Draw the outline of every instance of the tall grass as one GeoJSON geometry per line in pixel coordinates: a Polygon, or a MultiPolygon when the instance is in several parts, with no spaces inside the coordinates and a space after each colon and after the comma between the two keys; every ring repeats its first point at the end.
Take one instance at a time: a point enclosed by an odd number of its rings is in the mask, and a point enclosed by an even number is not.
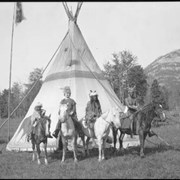
{"type": "MultiPolygon", "coordinates": [[[[90,150],[90,156],[83,158],[81,153],[79,151],[78,156],[79,162],[74,164],[73,160],[73,156],[72,152],[68,152],[67,159],[63,165],[60,162],[62,156],[62,152],[58,153],[48,153],[48,157],[49,165],[47,166],[44,165],[43,152],[42,153],[42,158],[41,159],[42,165],[38,166],[36,161],[34,162],[31,161],[32,156],[32,152],[9,152],[4,149],[0,155],[0,178],[5,179],[13,178],[14,179],[18,178],[24,179],[28,178],[33,179],[44,179],[61,178],[78,179],[76,178],[85,179],[83,178],[92,179],[108,179],[117,178],[132,179],[136,178],[143,179],[180,179],[180,125],[175,123],[164,126],[161,126],[157,128],[152,128],[156,133],[170,144],[170,146],[166,146],[161,140],[156,137],[148,138],[145,144],[145,158],[141,159],[139,155],[139,147],[130,147],[123,152],[117,154],[113,154],[111,147],[105,150],[106,159],[100,163],[98,161],[98,150],[94,149],[90,150]]],[[[13,134],[17,128],[21,119],[11,120],[11,133],[13,134]]],[[[0,140],[7,140],[7,125],[0,131],[0,140]]],[[[6,143],[0,143],[1,145],[6,143]]]]}

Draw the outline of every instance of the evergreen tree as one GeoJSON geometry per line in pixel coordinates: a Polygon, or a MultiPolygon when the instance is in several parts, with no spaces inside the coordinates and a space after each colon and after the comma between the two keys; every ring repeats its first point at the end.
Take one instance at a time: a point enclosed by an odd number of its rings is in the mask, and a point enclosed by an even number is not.
{"type": "Polygon", "coordinates": [[[143,68],[139,65],[137,65],[135,66],[130,68],[128,72],[128,85],[131,87],[135,86],[136,87],[135,91],[136,91],[137,100],[140,105],[143,105],[144,103],[144,99],[146,95],[147,89],[148,88],[147,77],[144,72],[143,68]]]}

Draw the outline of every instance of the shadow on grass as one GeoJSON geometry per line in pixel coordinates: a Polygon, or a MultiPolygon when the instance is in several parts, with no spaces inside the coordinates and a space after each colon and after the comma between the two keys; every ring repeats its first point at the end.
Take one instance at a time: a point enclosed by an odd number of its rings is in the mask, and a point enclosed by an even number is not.
{"type": "MultiPolygon", "coordinates": [[[[132,146],[127,148],[122,151],[118,152],[114,152],[114,148],[113,147],[107,148],[105,150],[105,158],[106,160],[111,159],[118,157],[132,155],[140,158],[139,153],[140,155],[140,146],[132,146]]],[[[156,146],[145,146],[144,152],[145,154],[145,156],[150,156],[156,153],[160,153],[165,152],[169,150],[180,151],[180,147],[177,147],[169,146],[162,144],[160,144],[156,146]]],[[[97,158],[98,160],[98,148],[91,148],[93,149],[89,149],[89,156],[86,155],[84,158],[83,154],[81,150],[78,150],[77,156],[78,160],[79,161],[83,161],[88,159],[97,158]]],[[[62,150],[61,150],[57,152],[50,152],[48,156],[51,158],[51,162],[54,162],[61,161],[62,157],[62,150]]],[[[66,160],[74,159],[73,152],[74,151],[71,151],[67,150],[66,155],[66,160]]]]}
{"type": "MultiPolygon", "coordinates": [[[[169,146],[162,144],[160,144],[156,146],[150,146],[152,147],[146,146],[145,145],[144,152],[145,156],[150,156],[156,153],[160,153],[165,152],[169,150],[171,150],[180,151],[180,147],[174,148],[176,147],[170,146],[169,146]]],[[[132,146],[130,147],[126,148],[128,149],[124,149],[124,150],[117,153],[115,153],[117,157],[118,156],[134,155],[141,157],[140,156],[140,146],[132,146]]]]}

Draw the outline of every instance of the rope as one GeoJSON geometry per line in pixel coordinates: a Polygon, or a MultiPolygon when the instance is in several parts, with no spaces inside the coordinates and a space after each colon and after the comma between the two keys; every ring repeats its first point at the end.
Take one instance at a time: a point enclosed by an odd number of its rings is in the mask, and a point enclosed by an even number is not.
{"type": "MultiPolygon", "coordinates": [[[[27,93],[16,107],[11,113],[10,116],[10,118],[13,114],[19,107],[25,99],[30,93],[40,79],[42,77],[40,76],[33,85],[27,93]]],[[[52,60],[59,49],[63,41],[62,41],[58,47],[53,55],[50,60],[47,64],[43,71],[42,72],[41,74],[42,76],[49,65],[52,60]]],[[[7,118],[1,125],[0,128],[0,130],[3,126],[8,120],[7,118]]],[[[68,33],[69,32],[67,32],[63,40],[64,40],[68,33]]]]}
{"type": "Polygon", "coordinates": [[[158,138],[162,141],[168,146],[170,146],[170,144],[168,143],[163,139],[159,136],[156,137],[158,138]]]}
{"type": "MultiPolygon", "coordinates": [[[[83,63],[88,69],[95,78],[105,90],[115,103],[118,107],[120,107],[118,103],[117,104],[118,99],[111,94],[107,89],[100,81],[96,76],[87,65],[84,61],[81,54],[79,53],[72,40],[71,36],[70,35],[70,39],[74,47],[78,53],[81,59],[81,60],[83,63]]],[[[85,50],[84,48],[83,55],[85,50]]]]}
{"type": "MultiPolygon", "coordinates": [[[[168,143],[162,138],[156,134],[156,137],[166,144],[168,146],[172,146],[168,143]]],[[[153,143],[153,142],[147,139],[145,140],[155,145],[159,145],[157,143],[153,143]]]]}
{"type": "Polygon", "coordinates": [[[147,139],[146,140],[146,141],[151,143],[155,145],[160,145],[158,144],[153,142],[147,139]]]}

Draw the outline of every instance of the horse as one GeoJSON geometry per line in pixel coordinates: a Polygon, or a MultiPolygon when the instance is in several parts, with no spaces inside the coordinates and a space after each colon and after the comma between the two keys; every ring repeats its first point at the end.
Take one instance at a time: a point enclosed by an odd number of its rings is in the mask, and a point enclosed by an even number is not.
{"type": "Polygon", "coordinates": [[[128,120],[126,118],[122,119],[120,117],[121,123],[121,127],[117,129],[113,128],[114,147],[114,152],[116,151],[116,147],[117,135],[118,130],[120,130],[119,143],[119,151],[122,150],[123,150],[123,139],[125,134],[131,135],[131,134],[140,136],[139,137],[140,143],[140,156],[141,158],[145,157],[144,152],[144,146],[147,135],[150,137],[156,135],[156,136],[158,135],[151,131],[150,132],[151,127],[151,123],[154,118],[155,117],[160,116],[161,120],[162,119],[165,117],[163,112],[162,109],[162,105],[159,104],[154,102],[151,102],[140,109],[133,114],[133,129],[130,128],[130,124],[127,126],[126,122],[124,122],[128,120]]]}
{"type": "Polygon", "coordinates": [[[51,115],[51,113],[49,116],[45,116],[45,115],[38,120],[36,126],[34,128],[34,133],[32,134],[32,138],[31,140],[33,152],[32,161],[36,160],[35,159],[35,148],[36,146],[37,161],[39,165],[41,164],[40,159],[40,155],[41,151],[40,148],[40,144],[42,143],[44,144],[45,160],[45,164],[48,165],[47,154],[47,136],[50,128],[51,122],[51,118],[50,120],[51,115]]]}
{"type": "Polygon", "coordinates": [[[68,141],[70,139],[72,144],[72,148],[74,156],[74,162],[77,162],[77,131],[75,130],[75,126],[72,119],[67,110],[68,110],[68,105],[66,104],[62,104],[60,107],[60,112],[59,119],[61,122],[61,127],[60,132],[63,148],[63,153],[61,162],[63,163],[65,160],[66,153],[68,141]]]}
{"type": "Polygon", "coordinates": [[[111,127],[113,126],[117,128],[118,128],[122,125],[121,124],[119,116],[120,115],[119,110],[118,108],[113,107],[104,113],[98,118],[96,120],[94,124],[94,136],[92,135],[90,130],[88,126],[85,125],[85,120],[84,118],[79,121],[79,122],[81,125],[83,133],[80,137],[83,143],[83,153],[85,156],[85,151],[86,149],[89,155],[88,143],[91,137],[97,139],[98,148],[99,152],[98,161],[100,162],[105,159],[105,155],[104,153],[106,140],[107,140],[110,130],[111,127]],[[87,137],[86,144],[84,140],[84,139],[85,135],[87,137]]]}

